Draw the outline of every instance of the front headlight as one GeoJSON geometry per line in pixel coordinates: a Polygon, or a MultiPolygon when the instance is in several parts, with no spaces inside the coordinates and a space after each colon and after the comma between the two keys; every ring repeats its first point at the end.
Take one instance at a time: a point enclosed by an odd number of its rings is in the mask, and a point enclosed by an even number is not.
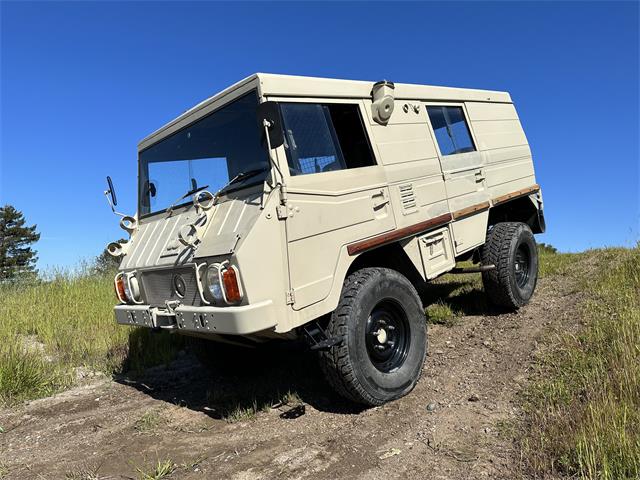
{"type": "Polygon", "coordinates": [[[216,302],[224,301],[224,296],[222,291],[222,287],[220,275],[220,264],[216,263],[209,266],[206,271],[206,282],[207,288],[210,294],[216,302]]]}
{"type": "Polygon", "coordinates": [[[123,283],[124,291],[126,298],[136,303],[140,303],[141,301],[140,289],[138,280],[134,273],[128,273],[130,274],[125,274],[125,278],[123,283]]]}
{"type": "Polygon", "coordinates": [[[226,262],[222,264],[216,263],[209,266],[206,272],[206,282],[209,293],[217,303],[222,302],[229,304],[237,304],[242,300],[243,294],[239,276],[239,270],[226,262]]]}

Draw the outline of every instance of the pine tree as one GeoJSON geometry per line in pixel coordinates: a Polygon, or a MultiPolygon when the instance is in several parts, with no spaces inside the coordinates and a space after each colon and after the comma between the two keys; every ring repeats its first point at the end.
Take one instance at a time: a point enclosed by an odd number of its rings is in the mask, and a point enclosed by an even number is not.
{"type": "Polygon", "coordinates": [[[36,225],[30,226],[25,226],[25,219],[23,213],[17,210],[12,205],[6,205],[0,208],[0,281],[14,279],[23,274],[35,272],[35,264],[37,260],[37,252],[32,249],[32,244],[39,240],[40,234],[36,232],[36,225]]]}

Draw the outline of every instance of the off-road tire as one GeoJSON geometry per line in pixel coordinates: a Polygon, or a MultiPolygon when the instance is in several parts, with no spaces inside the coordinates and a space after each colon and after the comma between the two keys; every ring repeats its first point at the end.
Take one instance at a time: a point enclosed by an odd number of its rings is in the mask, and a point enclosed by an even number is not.
{"type": "MultiPolygon", "coordinates": [[[[320,353],[320,366],[327,380],[340,395],[352,401],[369,406],[377,406],[406,395],[413,389],[420,377],[422,371],[427,349],[427,328],[424,310],[418,294],[412,284],[399,272],[386,268],[364,268],[351,274],[344,282],[339,305],[331,315],[326,330],[328,337],[340,339],[340,343],[320,353]],[[379,370],[395,364],[390,360],[386,362],[380,361],[377,368],[372,359],[367,342],[377,342],[379,337],[368,338],[367,329],[371,328],[373,318],[386,318],[378,316],[387,307],[403,326],[404,337],[408,338],[408,344],[400,342],[399,328],[390,330],[388,347],[392,342],[407,346],[402,360],[396,360],[397,365],[388,371],[379,370]]],[[[382,322],[387,326],[394,322],[382,322]]]]}
{"type": "Polygon", "coordinates": [[[511,310],[515,310],[527,304],[534,293],[538,274],[538,257],[535,239],[528,225],[517,222],[506,222],[496,224],[488,233],[485,245],[481,248],[481,261],[483,265],[496,265],[495,269],[483,272],[482,277],[484,289],[490,300],[494,305],[511,310]],[[526,279],[522,275],[524,263],[526,264],[527,274],[526,279]],[[522,252],[526,252],[526,260],[522,260],[522,256],[522,252]]]}

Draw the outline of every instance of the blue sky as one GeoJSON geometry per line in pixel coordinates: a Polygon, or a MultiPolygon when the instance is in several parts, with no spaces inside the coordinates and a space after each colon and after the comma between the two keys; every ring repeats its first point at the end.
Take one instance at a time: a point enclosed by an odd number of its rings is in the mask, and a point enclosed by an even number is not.
{"type": "Polygon", "coordinates": [[[632,245],[639,236],[638,2],[498,3],[235,3],[1,2],[1,102],[0,203],[14,204],[41,231],[39,267],[70,266],[100,253],[106,243],[122,236],[102,194],[107,173],[115,180],[122,211],[135,211],[136,144],[141,138],[208,96],[255,71],[441,85],[506,90],[513,96],[532,149],[539,183],[543,186],[548,232],[538,238],[568,252],[605,245],[632,245]]]}

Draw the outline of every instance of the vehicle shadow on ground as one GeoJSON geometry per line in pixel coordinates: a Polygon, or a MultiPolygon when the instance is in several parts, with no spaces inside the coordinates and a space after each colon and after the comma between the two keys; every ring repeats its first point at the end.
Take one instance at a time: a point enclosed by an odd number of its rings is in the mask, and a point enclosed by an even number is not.
{"type": "MultiPolygon", "coordinates": [[[[348,414],[359,413],[364,407],[348,402],[337,395],[326,382],[313,353],[303,343],[290,341],[261,347],[256,354],[256,363],[249,368],[239,368],[231,357],[226,365],[221,365],[214,371],[204,368],[189,351],[181,351],[179,357],[168,365],[149,369],[138,375],[126,374],[114,378],[117,382],[134,388],[156,399],[205,413],[212,418],[232,420],[247,418],[260,411],[277,408],[283,418],[294,418],[304,413],[304,403],[324,412],[348,414]]],[[[242,355],[242,349],[237,353],[242,355]]]]}
{"type": "MultiPolygon", "coordinates": [[[[282,412],[283,418],[292,418],[304,412],[300,404],[307,404],[318,410],[326,412],[349,414],[361,412],[365,408],[339,397],[327,383],[319,367],[315,353],[302,341],[274,342],[260,348],[249,367],[239,367],[243,362],[231,357],[212,371],[202,366],[190,352],[185,349],[184,342],[179,342],[180,356],[167,365],[148,369],[140,374],[131,373],[117,376],[116,381],[133,387],[156,399],[203,412],[213,418],[234,420],[248,417],[257,412],[275,407],[282,412]]],[[[428,282],[419,292],[425,307],[438,302],[447,303],[458,315],[479,316],[495,316],[505,312],[490,305],[482,288],[471,281],[428,282]]],[[[137,335],[133,330],[129,353],[145,351],[145,343],[150,342],[149,335],[137,335]]],[[[164,331],[161,335],[167,334],[166,342],[153,341],[166,348],[171,337],[164,331]]],[[[247,351],[240,348],[237,355],[242,355],[247,351]]]]}

